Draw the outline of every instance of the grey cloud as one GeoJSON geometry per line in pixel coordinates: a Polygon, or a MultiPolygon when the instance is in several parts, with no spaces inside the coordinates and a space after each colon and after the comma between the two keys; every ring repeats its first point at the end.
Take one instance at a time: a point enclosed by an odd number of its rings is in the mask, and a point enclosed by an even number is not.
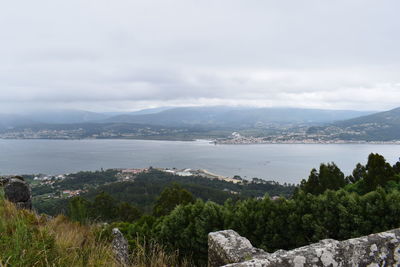
{"type": "Polygon", "coordinates": [[[245,1],[241,0],[201,1],[181,0],[159,1],[80,1],[76,0],[65,2],[39,0],[22,3],[7,1],[0,4],[0,94],[0,110],[5,111],[20,108],[50,106],[98,110],[127,110],[166,105],[206,105],[217,104],[271,106],[290,106],[371,109],[384,109],[396,106],[399,95],[400,39],[398,35],[400,24],[397,15],[400,3],[394,0],[375,1],[371,0],[306,1],[245,1]]]}

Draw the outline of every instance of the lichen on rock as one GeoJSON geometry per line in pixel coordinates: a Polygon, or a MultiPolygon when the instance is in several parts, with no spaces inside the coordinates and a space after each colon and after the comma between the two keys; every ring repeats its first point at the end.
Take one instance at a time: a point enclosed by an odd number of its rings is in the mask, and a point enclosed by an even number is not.
{"type": "Polygon", "coordinates": [[[228,263],[239,262],[256,258],[263,256],[268,253],[260,249],[254,248],[248,239],[241,236],[232,230],[223,230],[225,231],[213,232],[208,235],[208,243],[209,247],[208,252],[208,266],[219,266],[224,265],[228,263]]]}
{"type": "Polygon", "coordinates": [[[266,253],[251,246],[250,242],[243,241],[243,239],[248,240],[242,237],[232,230],[209,233],[209,267],[223,266],[238,267],[306,267],[310,266],[317,267],[337,267],[358,266],[362,267],[373,266],[400,266],[400,229],[395,229],[390,231],[342,241],[338,241],[330,239],[323,240],[318,243],[313,244],[288,251],[280,250],[272,254],[266,253]],[[257,251],[250,260],[244,258],[247,255],[257,251]]]}
{"type": "Polygon", "coordinates": [[[128,243],[127,241],[121,232],[118,228],[113,228],[112,230],[113,238],[112,242],[112,246],[116,260],[123,266],[127,266],[129,263],[129,256],[128,243]]]}

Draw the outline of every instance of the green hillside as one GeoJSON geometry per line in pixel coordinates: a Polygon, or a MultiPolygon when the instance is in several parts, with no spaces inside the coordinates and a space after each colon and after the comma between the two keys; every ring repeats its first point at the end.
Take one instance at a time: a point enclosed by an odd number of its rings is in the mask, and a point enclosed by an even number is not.
{"type": "Polygon", "coordinates": [[[313,127],[308,128],[307,134],[316,136],[326,140],[335,140],[368,141],[395,141],[400,140],[400,108],[396,108],[388,111],[376,113],[369,115],[351,119],[336,122],[327,126],[313,127]]]}

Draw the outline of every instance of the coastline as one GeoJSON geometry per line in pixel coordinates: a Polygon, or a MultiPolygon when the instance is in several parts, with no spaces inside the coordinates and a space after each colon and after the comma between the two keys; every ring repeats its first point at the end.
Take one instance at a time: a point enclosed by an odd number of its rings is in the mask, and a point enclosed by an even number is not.
{"type": "Polygon", "coordinates": [[[277,141],[265,141],[255,142],[244,140],[227,140],[205,139],[195,138],[191,139],[155,138],[93,138],[88,138],[0,138],[0,140],[59,140],[68,141],[91,140],[126,140],[149,141],[159,141],[182,142],[206,142],[212,145],[263,145],[263,144],[267,145],[276,144],[276,145],[283,144],[323,144],[329,145],[330,144],[342,144],[346,145],[353,144],[358,145],[356,144],[381,145],[400,145],[400,140],[390,141],[367,141],[359,140],[361,141],[347,140],[299,140],[277,141]]]}
{"type": "Polygon", "coordinates": [[[308,141],[288,141],[256,142],[218,142],[218,141],[212,144],[221,145],[261,145],[266,144],[264,145],[278,144],[276,145],[283,144],[311,144],[309,145],[318,144],[324,144],[328,145],[332,144],[339,145],[337,144],[350,145],[361,145],[365,144],[372,145],[400,145],[400,141],[347,141],[343,140],[337,141],[310,141],[306,140],[308,141]]]}

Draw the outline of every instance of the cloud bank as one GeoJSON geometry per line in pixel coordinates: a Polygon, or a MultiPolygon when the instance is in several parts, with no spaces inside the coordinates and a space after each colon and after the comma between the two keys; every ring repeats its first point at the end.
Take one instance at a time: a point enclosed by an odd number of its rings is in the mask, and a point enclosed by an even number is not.
{"type": "Polygon", "coordinates": [[[285,106],[342,109],[386,109],[399,106],[400,92],[400,56],[398,52],[400,23],[397,16],[400,5],[398,1],[349,0],[327,1],[313,0],[249,1],[237,0],[203,1],[181,0],[115,1],[97,0],[39,1],[4,1],[0,6],[0,112],[41,108],[68,108],[98,111],[121,111],[162,106],[218,105],[285,106]]]}

